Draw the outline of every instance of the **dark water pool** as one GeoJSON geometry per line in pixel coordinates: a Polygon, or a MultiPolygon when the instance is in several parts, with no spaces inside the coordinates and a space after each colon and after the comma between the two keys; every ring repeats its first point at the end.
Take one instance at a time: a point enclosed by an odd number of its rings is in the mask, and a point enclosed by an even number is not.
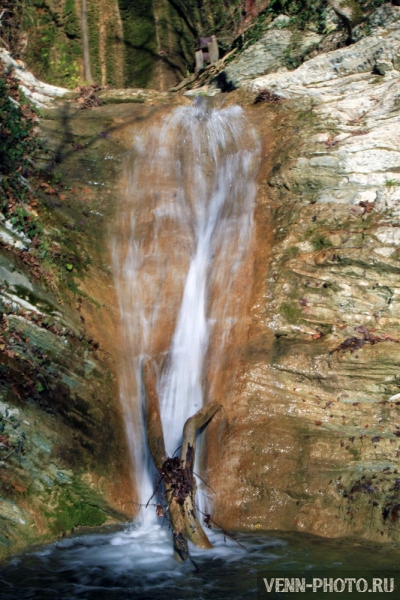
{"type": "MultiPolygon", "coordinates": [[[[315,592],[297,593],[275,592],[267,596],[263,578],[283,576],[292,577],[299,573],[309,577],[367,577],[373,574],[397,577],[400,565],[400,552],[399,548],[364,545],[342,540],[328,540],[300,534],[260,533],[235,534],[241,546],[218,532],[211,532],[214,550],[200,552],[193,549],[192,556],[198,570],[189,562],[183,565],[177,564],[172,555],[169,532],[156,526],[145,532],[134,526],[117,531],[103,530],[99,533],[70,537],[16,557],[0,570],[0,600],[40,600],[125,600],[129,599],[152,600],[218,599],[285,598],[359,598],[361,594],[347,591],[326,593],[319,589],[315,592]]],[[[370,593],[369,598],[393,598],[400,600],[400,590],[396,588],[390,593],[370,593]]]]}

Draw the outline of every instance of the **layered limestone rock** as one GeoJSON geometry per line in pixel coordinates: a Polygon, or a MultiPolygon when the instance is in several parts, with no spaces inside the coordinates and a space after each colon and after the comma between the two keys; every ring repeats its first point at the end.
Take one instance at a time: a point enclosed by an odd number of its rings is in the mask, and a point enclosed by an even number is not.
{"type": "Polygon", "coordinates": [[[399,91],[400,9],[386,6],[375,15],[377,26],[370,36],[349,47],[315,57],[293,71],[273,73],[254,80],[247,88],[270,103],[256,105],[249,113],[264,139],[265,155],[256,218],[253,297],[249,312],[248,339],[243,341],[241,360],[244,369],[233,400],[226,403],[226,413],[209,430],[210,485],[218,492],[215,499],[215,520],[227,526],[300,530],[326,536],[359,536],[380,541],[399,540],[398,516],[400,509],[400,423],[399,419],[400,381],[400,290],[399,286],[400,196],[399,91]],[[386,29],[379,27],[385,17],[386,29]]]}
{"type": "Polygon", "coordinates": [[[284,98],[308,98],[312,105],[313,114],[320,120],[320,131],[308,141],[315,146],[315,151],[299,158],[287,177],[294,178],[298,192],[310,193],[309,180],[313,182],[313,201],[318,203],[335,201],[354,204],[362,201],[377,202],[380,208],[395,208],[398,197],[397,184],[400,146],[396,134],[399,118],[399,94],[398,87],[400,64],[400,9],[392,7],[392,11],[398,18],[384,29],[377,27],[372,36],[361,40],[355,45],[319,56],[307,62],[293,72],[275,74],[254,80],[250,86],[254,91],[269,89],[284,98]]]}
{"type": "Polygon", "coordinates": [[[366,17],[361,9],[359,3],[355,0],[328,0],[329,4],[335,12],[343,22],[348,31],[349,36],[350,40],[352,36],[352,31],[354,26],[360,24],[366,17]]]}
{"type": "Polygon", "coordinates": [[[280,70],[286,71],[285,60],[289,60],[293,55],[302,56],[321,41],[322,36],[312,31],[308,31],[301,34],[288,28],[290,19],[283,15],[274,20],[266,34],[257,42],[249,47],[225,69],[226,80],[234,87],[241,87],[243,83],[260,76],[280,70]]]}
{"type": "Polygon", "coordinates": [[[66,104],[43,112],[39,128],[46,150],[41,158],[42,167],[47,169],[50,184],[44,184],[40,198],[40,213],[46,224],[46,233],[41,250],[42,263],[38,263],[29,252],[30,241],[3,219],[0,226],[0,558],[39,541],[50,540],[80,527],[127,521],[132,518],[136,511],[129,456],[121,414],[117,379],[119,362],[118,305],[112,279],[108,233],[119,195],[119,179],[123,157],[130,145],[132,125],[137,121],[143,122],[152,110],[136,104],[104,107],[94,110],[79,110],[79,104],[66,104]]]}
{"type": "Polygon", "coordinates": [[[19,86],[27,98],[29,98],[37,107],[45,107],[53,102],[54,98],[60,98],[65,97],[68,93],[68,89],[47,84],[37,79],[31,72],[26,69],[24,64],[13,59],[10,52],[0,48],[0,60],[3,65],[6,72],[13,73],[14,78],[19,82],[19,86]]]}

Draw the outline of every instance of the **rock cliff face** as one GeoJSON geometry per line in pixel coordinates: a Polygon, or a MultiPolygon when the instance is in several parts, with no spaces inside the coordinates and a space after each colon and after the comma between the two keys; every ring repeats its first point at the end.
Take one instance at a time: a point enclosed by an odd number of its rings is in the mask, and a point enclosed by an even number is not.
{"type": "Polygon", "coordinates": [[[294,60],[293,55],[301,56],[317,45],[323,37],[312,31],[308,31],[301,35],[287,28],[290,20],[282,15],[281,17],[274,20],[266,34],[257,42],[246,49],[239,58],[232,62],[225,70],[226,78],[233,87],[240,87],[245,81],[250,80],[265,74],[275,72],[284,68],[285,60],[289,61],[294,60]]]}
{"type": "Polygon", "coordinates": [[[4,221],[0,222],[0,452],[0,558],[31,543],[52,539],[81,526],[92,526],[129,520],[135,512],[130,463],[121,414],[117,379],[119,358],[118,304],[113,287],[109,253],[108,226],[114,215],[119,191],[119,167],[130,141],[120,130],[128,131],[136,120],[143,120],[151,109],[144,109],[140,105],[104,107],[95,111],[78,111],[75,105],[66,104],[59,109],[48,110],[41,119],[40,131],[48,150],[40,160],[58,166],[49,171],[50,184],[43,184],[40,211],[46,222],[47,238],[52,231],[54,244],[43,248],[42,259],[46,267],[45,272],[26,249],[29,242],[4,221]],[[64,275],[50,274],[53,259],[63,265],[64,275]]]}
{"type": "Polygon", "coordinates": [[[270,103],[257,105],[250,112],[265,141],[265,157],[256,222],[254,287],[247,341],[243,341],[242,361],[243,373],[230,409],[226,402],[228,416],[211,426],[209,447],[211,486],[218,491],[215,520],[234,527],[293,529],[329,536],[356,535],[382,541],[399,538],[398,515],[400,509],[399,446],[399,403],[400,325],[398,241],[400,194],[400,145],[396,133],[400,122],[399,87],[399,8],[385,7],[374,16],[372,35],[349,47],[314,57],[295,70],[270,74],[247,83],[247,88],[270,103]],[[238,487],[229,484],[237,476],[238,487]]]}
{"type": "MultiPolygon", "coordinates": [[[[356,44],[314,56],[292,71],[285,66],[293,34],[273,27],[267,36],[277,44],[261,43],[256,46],[257,61],[252,62],[251,48],[229,64],[225,74],[239,89],[226,97],[226,102],[241,102],[264,143],[253,243],[253,281],[244,331],[237,339],[241,374],[232,397],[225,397],[223,380],[217,393],[225,408],[208,427],[205,477],[215,491],[213,519],[227,528],[300,530],[326,536],[350,535],[384,541],[399,538],[400,480],[398,461],[400,454],[400,312],[398,276],[400,271],[400,143],[396,134],[400,119],[400,8],[385,5],[369,18],[367,38],[355,29],[356,44]]],[[[70,245],[79,245],[86,262],[73,264],[65,250],[66,281],[53,289],[38,280],[19,252],[24,240],[2,223],[0,233],[5,246],[0,251],[1,300],[1,335],[0,440],[2,444],[2,489],[0,548],[4,555],[38,539],[50,539],[80,525],[95,525],[128,518],[134,514],[128,454],[119,412],[117,378],[119,355],[118,310],[111,274],[108,240],[119,202],[122,165],[131,143],[133,130],[161,117],[157,103],[188,102],[187,98],[130,90],[103,92],[103,107],[82,111],[69,102],[45,113],[40,126],[59,177],[68,182],[65,190],[44,189],[43,200],[49,223],[70,245]]],[[[299,44],[318,34],[307,32],[299,44]]]]}

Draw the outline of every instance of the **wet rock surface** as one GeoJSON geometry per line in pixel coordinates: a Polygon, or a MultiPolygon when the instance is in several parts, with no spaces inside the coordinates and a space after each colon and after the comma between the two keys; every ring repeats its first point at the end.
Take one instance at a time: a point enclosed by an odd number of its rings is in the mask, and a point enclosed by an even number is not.
{"type": "MultiPolygon", "coordinates": [[[[250,87],[256,95],[267,89],[266,102],[248,111],[264,139],[265,153],[256,220],[253,297],[249,313],[248,337],[242,347],[242,375],[231,403],[226,402],[226,416],[209,429],[210,486],[218,492],[214,503],[215,520],[227,526],[259,528],[296,529],[330,537],[354,535],[380,541],[398,540],[400,427],[399,416],[400,306],[398,302],[398,235],[400,154],[396,134],[400,113],[398,100],[399,68],[397,63],[399,31],[396,22],[351,46],[313,58],[292,72],[273,73],[253,81],[250,87]],[[274,94],[287,98],[278,102],[267,100],[274,94]],[[237,487],[227,483],[236,477],[237,487]]],[[[389,13],[397,15],[398,8],[392,7],[389,13]]]]}
{"type": "MultiPolygon", "coordinates": [[[[215,397],[225,408],[208,426],[204,478],[215,489],[213,519],[227,528],[299,530],[325,536],[357,536],[379,541],[398,540],[400,428],[400,346],[399,261],[400,151],[397,132],[399,121],[399,8],[384,6],[370,20],[372,35],[344,48],[316,56],[293,71],[284,70],[281,59],[289,33],[286,29],[270,30],[282,46],[267,66],[263,57],[250,73],[251,49],[237,60],[237,85],[243,88],[226,97],[226,103],[243,103],[264,144],[253,244],[253,283],[243,322],[234,340],[240,354],[227,355],[223,374],[215,377],[215,397]],[[239,361],[241,373],[229,398],[225,395],[232,360],[239,361]],[[262,93],[263,101],[250,105],[262,93]]],[[[93,525],[133,515],[127,447],[118,411],[117,366],[119,360],[118,306],[111,275],[108,240],[120,196],[121,167],[132,143],[132,133],[169,109],[145,105],[169,103],[169,96],[137,91],[104,92],[104,106],[83,111],[72,102],[46,112],[40,127],[51,151],[42,157],[43,166],[57,165],[70,184],[64,196],[45,195],[53,227],[69,234],[88,254],[87,271],[65,260],[79,276],[62,295],[37,280],[17,255],[25,241],[2,223],[0,233],[6,246],[0,252],[1,296],[0,385],[1,553],[9,553],[39,539],[49,539],[80,525],[93,525]]],[[[167,334],[160,330],[163,345],[167,334]]]]}
{"type": "MultiPolygon", "coordinates": [[[[133,123],[145,120],[152,109],[125,105],[82,111],[74,104],[67,103],[46,111],[40,123],[40,132],[48,151],[41,156],[41,164],[62,187],[45,185],[40,209],[48,215],[46,227],[60,243],[54,255],[66,273],[44,279],[30,267],[28,246],[23,251],[12,242],[20,239],[16,232],[3,226],[1,232],[7,233],[12,241],[4,240],[0,252],[0,535],[0,558],[29,544],[63,535],[78,527],[128,520],[136,511],[131,479],[131,468],[120,411],[117,380],[119,358],[118,339],[118,306],[114,291],[110,263],[109,231],[119,195],[121,166],[130,143],[133,123]]],[[[43,260],[50,260],[52,247],[43,251],[43,260]]]]}

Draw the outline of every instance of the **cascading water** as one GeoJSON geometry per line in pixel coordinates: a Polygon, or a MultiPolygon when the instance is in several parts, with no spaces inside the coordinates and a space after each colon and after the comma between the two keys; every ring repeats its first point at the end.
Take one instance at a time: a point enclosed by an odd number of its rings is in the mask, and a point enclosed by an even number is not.
{"type": "MultiPolygon", "coordinates": [[[[114,249],[116,271],[124,334],[123,363],[121,367],[121,391],[140,502],[146,503],[153,491],[154,481],[147,449],[141,403],[140,361],[148,354],[158,363],[158,386],[167,451],[171,454],[179,444],[184,420],[210,399],[227,404],[234,399],[233,381],[237,378],[238,351],[246,329],[246,294],[251,282],[252,244],[252,215],[255,191],[254,181],[258,166],[258,144],[239,107],[211,111],[202,105],[178,108],[142,137],[136,137],[127,182],[127,192],[114,249]]],[[[236,535],[242,546],[214,531],[208,533],[214,547],[206,552],[195,548],[190,553],[200,570],[196,572],[189,561],[179,564],[175,561],[169,532],[156,524],[155,511],[149,508],[142,516],[142,524],[66,538],[27,554],[14,557],[0,572],[1,600],[52,600],[57,596],[71,600],[181,599],[214,600],[258,597],[256,572],[263,576],[275,569],[291,578],[295,572],[343,577],[343,571],[358,573],[361,566],[381,578],[385,568],[397,577],[400,557],[396,548],[350,544],[348,539],[328,540],[298,533],[279,534],[279,539],[264,532],[249,532],[236,535]]]]}
{"type": "MultiPolygon", "coordinates": [[[[126,356],[121,375],[121,393],[126,419],[128,437],[133,457],[140,504],[146,504],[153,492],[154,472],[147,447],[141,397],[140,362],[146,355],[155,358],[159,369],[157,384],[166,449],[170,457],[181,444],[183,424],[206,402],[226,393],[234,375],[231,364],[227,364],[238,328],[249,280],[248,263],[259,149],[255,135],[238,105],[220,109],[208,108],[204,99],[192,106],[179,107],[164,117],[159,125],[136,137],[128,171],[126,196],[121,222],[122,235],[115,240],[114,253],[126,356]],[[224,369],[229,375],[221,385],[221,373],[224,369]]],[[[141,524],[148,528],[156,519],[154,511],[146,510],[141,524]]]]}

